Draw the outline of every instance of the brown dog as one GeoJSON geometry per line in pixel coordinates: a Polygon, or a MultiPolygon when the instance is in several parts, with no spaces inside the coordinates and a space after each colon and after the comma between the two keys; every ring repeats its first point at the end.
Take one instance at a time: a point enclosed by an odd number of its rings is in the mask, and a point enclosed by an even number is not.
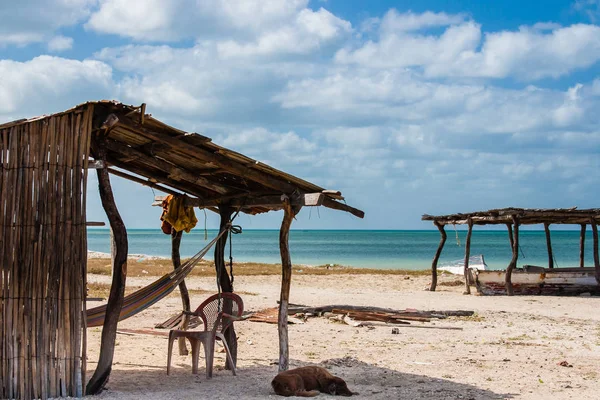
{"type": "Polygon", "coordinates": [[[334,376],[324,368],[316,366],[307,366],[285,371],[280,373],[272,380],[271,384],[276,394],[284,396],[293,396],[310,397],[317,396],[320,392],[332,395],[350,396],[359,394],[349,390],[345,381],[338,377],[334,376]]]}

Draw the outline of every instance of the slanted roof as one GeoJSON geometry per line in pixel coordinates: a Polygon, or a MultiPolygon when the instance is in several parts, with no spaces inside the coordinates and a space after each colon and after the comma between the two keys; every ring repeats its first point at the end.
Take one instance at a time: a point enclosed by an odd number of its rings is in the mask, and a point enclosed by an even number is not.
{"type": "Polygon", "coordinates": [[[467,213],[461,213],[437,216],[433,216],[426,214],[422,216],[422,220],[431,221],[440,225],[456,224],[454,225],[467,224],[470,218],[473,224],[478,225],[482,225],[505,224],[513,222],[513,216],[517,217],[520,224],[589,224],[592,220],[599,224],[600,221],[600,209],[578,209],[576,207],[565,209],[535,209],[513,208],[494,209],[486,211],[482,211],[467,213]]]}
{"type": "MultiPolygon", "coordinates": [[[[243,213],[256,214],[281,208],[281,194],[289,195],[298,205],[320,205],[349,212],[362,219],[364,212],[346,205],[340,192],[326,189],[216,144],[208,137],[195,133],[189,133],[170,126],[145,113],[145,104],[138,107],[111,101],[87,102],[63,113],[77,112],[90,104],[94,106],[93,133],[106,138],[107,161],[113,174],[127,178],[172,194],[186,194],[193,197],[190,201],[196,206],[210,208],[226,203],[239,207],[243,213]],[[304,198],[306,194],[313,196],[304,198]]],[[[0,126],[4,128],[30,122],[44,117],[16,121],[0,126]]]]}

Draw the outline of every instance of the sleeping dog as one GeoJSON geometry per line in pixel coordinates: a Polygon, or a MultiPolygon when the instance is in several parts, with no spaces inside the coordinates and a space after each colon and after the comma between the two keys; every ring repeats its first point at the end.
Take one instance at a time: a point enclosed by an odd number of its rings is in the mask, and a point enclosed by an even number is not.
{"type": "Polygon", "coordinates": [[[332,395],[350,396],[359,394],[349,390],[345,381],[338,377],[334,376],[324,368],[316,366],[307,366],[285,371],[280,373],[272,380],[271,384],[276,394],[284,396],[293,396],[310,397],[317,396],[320,392],[332,395]]]}

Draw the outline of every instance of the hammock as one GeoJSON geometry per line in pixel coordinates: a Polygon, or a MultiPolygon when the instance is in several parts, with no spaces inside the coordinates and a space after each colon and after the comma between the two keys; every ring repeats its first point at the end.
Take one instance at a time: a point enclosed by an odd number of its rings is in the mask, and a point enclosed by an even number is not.
{"type": "MultiPolygon", "coordinates": [[[[119,317],[119,322],[144,310],[162,299],[171,293],[185,278],[202,258],[219,239],[229,230],[231,226],[229,226],[224,229],[209,243],[199,252],[188,260],[177,269],[170,273],[165,275],[149,285],[129,295],[124,297],[123,303],[119,317]]],[[[105,317],[107,305],[103,305],[87,310],[87,327],[94,327],[103,325],[105,317]]]]}

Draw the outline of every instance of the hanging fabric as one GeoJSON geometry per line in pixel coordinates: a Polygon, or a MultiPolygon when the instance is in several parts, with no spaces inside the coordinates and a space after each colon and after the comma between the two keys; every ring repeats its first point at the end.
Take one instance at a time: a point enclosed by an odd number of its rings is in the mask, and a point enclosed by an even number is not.
{"type": "Polygon", "coordinates": [[[163,208],[163,212],[160,218],[163,222],[161,228],[165,234],[171,234],[171,228],[178,232],[183,231],[189,233],[196,225],[198,221],[195,214],[193,207],[185,206],[185,196],[177,196],[169,195],[164,199],[162,204],[163,208]]]}

